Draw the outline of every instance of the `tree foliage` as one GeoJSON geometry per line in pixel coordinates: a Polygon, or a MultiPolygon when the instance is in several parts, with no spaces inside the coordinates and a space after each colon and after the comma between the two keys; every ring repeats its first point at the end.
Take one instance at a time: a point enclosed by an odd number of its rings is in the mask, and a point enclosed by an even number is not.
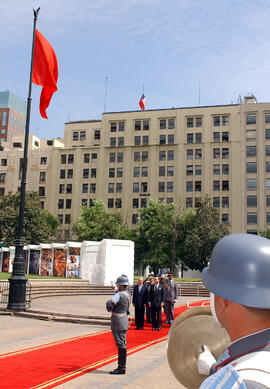
{"type": "MultiPolygon", "coordinates": [[[[34,192],[27,192],[25,197],[24,228],[23,234],[24,240],[24,244],[38,244],[41,242],[48,242],[54,236],[59,225],[58,219],[49,212],[42,209],[38,193],[34,192]]],[[[0,241],[6,246],[15,245],[18,231],[20,193],[15,194],[9,194],[0,198],[0,241]]]]}
{"type": "Polygon", "coordinates": [[[259,235],[268,239],[270,239],[270,229],[265,229],[267,230],[263,230],[259,231],[259,235]]]}
{"type": "Polygon", "coordinates": [[[105,238],[110,239],[131,239],[133,236],[133,232],[128,229],[125,225],[123,221],[123,217],[120,212],[110,213],[107,210],[104,204],[101,200],[94,200],[94,205],[89,208],[83,205],[81,215],[78,220],[74,223],[73,227],[73,231],[77,236],[80,241],[87,240],[96,241],[100,241],[105,238]]]}

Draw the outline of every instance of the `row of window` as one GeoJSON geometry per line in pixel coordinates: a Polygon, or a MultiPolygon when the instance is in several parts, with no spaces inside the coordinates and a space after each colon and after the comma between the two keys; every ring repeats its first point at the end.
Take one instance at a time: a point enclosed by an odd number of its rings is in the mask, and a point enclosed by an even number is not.
{"type": "MultiPolygon", "coordinates": [[[[229,158],[229,148],[214,148],[213,151],[213,157],[214,159],[225,158],[229,158]]],[[[187,160],[193,160],[194,155],[195,155],[195,159],[201,159],[202,157],[202,149],[187,149],[187,160]]]]}
{"type": "MultiPolygon", "coordinates": [[[[213,174],[216,175],[221,175],[219,174],[228,175],[229,173],[229,165],[227,164],[221,164],[223,165],[218,164],[214,164],[213,167],[213,174]]],[[[202,165],[187,165],[186,168],[186,175],[189,176],[198,175],[202,175],[202,165]]]]}
{"type": "MultiPolygon", "coordinates": [[[[213,191],[229,191],[229,182],[228,180],[224,180],[220,181],[218,180],[214,180],[213,183],[213,191]]],[[[186,192],[201,191],[202,191],[202,181],[187,181],[186,184],[186,192]]]]}
{"type": "MultiPolygon", "coordinates": [[[[228,126],[229,124],[229,116],[225,115],[215,115],[217,116],[213,116],[213,126],[215,127],[224,126],[228,126]]],[[[187,117],[186,122],[187,128],[200,127],[202,127],[202,117],[187,117]]]]}
{"type": "MultiPolygon", "coordinates": [[[[134,139],[134,145],[137,146],[144,146],[149,145],[149,136],[135,136],[134,139]]],[[[120,137],[116,138],[117,137],[111,137],[110,140],[110,147],[123,147],[124,145],[124,137],[120,137]]],[[[174,144],[174,135],[170,134],[172,135],[160,135],[159,145],[160,144],[174,144]]]]}
{"type": "MultiPolygon", "coordinates": [[[[246,149],[246,156],[252,157],[257,156],[257,146],[247,146],[246,149]]],[[[265,145],[265,154],[266,156],[270,156],[270,145],[265,145]]]]}
{"type": "Polygon", "coordinates": [[[57,216],[60,223],[61,224],[70,224],[71,222],[71,215],[69,214],[64,214],[66,215],[60,214],[57,215],[57,216]]]}

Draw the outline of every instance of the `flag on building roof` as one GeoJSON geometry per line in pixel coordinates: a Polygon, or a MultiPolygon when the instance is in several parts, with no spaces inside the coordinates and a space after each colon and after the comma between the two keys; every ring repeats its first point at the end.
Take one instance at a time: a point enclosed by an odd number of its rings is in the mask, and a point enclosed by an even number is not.
{"type": "Polygon", "coordinates": [[[141,109],[141,110],[145,110],[145,107],[146,99],[144,94],[143,93],[140,99],[139,104],[139,105],[141,109]]]}
{"type": "Polygon", "coordinates": [[[44,36],[36,29],[35,42],[34,57],[32,78],[32,82],[43,87],[40,98],[40,113],[42,117],[48,119],[46,112],[51,100],[53,93],[57,90],[58,68],[57,58],[55,52],[53,48],[44,36]]]}

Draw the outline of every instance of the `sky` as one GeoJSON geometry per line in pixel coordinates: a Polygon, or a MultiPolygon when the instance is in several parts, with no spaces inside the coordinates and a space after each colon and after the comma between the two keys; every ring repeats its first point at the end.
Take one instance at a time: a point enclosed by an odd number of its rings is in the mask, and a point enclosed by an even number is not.
{"type": "Polygon", "coordinates": [[[56,52],[59,70],[58,87],[47,110],[48,120],[42,118],[39,113],[39,100],[41,87],[33,84],[32,93],[31,126],[30,132],[42,138],[62,137],[64,133],[64,123],[68,121],[100,119],[105,107],[105,83],[108,76],[106,112],[140,110],[138,103],[144,87],[147,109],[195,106],[202,105],[212,105],[236,103],[239,95],[254,93],[259,102],[270,101],[270,0],[73,0],[11,0],[0,2],[1,31],[0,36],[0,91],[8,90],[27,101],[28,92],[33,22],[33,9],[41,7],[36,28],[48,39],[56,52]]]}

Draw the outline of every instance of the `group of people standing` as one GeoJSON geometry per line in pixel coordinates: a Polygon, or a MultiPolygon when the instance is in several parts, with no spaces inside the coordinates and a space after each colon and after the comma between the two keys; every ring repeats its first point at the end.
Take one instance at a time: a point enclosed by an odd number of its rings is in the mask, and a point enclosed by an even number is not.
{"type": "Polygon", "coordinates": [[[168,277],[164,275],[157,277],[149,276],[147,280],[144,282],[142,277],[138,278],[138,283],[134,288],[132,302],[135,309],[135,320],[136,330],[143,330],[145,313],[146,312],[147,323],[152,323],[152,330],[156,330],[160,331],[162,326],[161,315],[162,308],[163,308],[166,316],[166,324],[172,324],[174,320],[174,306],[178,297],[178,288],[177,284],[173,279],[173,273],[169,273],[168,277]]]}

